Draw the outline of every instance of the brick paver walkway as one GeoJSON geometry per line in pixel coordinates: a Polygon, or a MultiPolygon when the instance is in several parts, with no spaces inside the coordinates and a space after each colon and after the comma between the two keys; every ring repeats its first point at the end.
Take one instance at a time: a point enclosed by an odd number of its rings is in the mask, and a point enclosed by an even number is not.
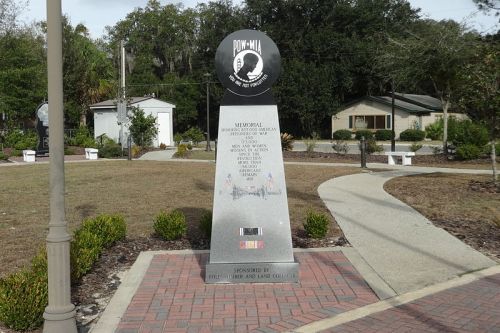
{"type": "Polygon", "coordinates": [[[472,333],[500,333],[500,273],[459,287],[449,289],[388,310],[384,311],[323,331],[323,333],[360,332],[366,333],[375,332],[408,332],[423,333],[427,332],[472,333]]]}
{"type": "Polygon", "coordinates": [[[207,285],[203,281],[204,265],[208,258],[208,254],[186,255],[168,254],[155,256],[140,286],[132,300],[117,329],[117,333],[149,332],[279,332],[288,330],[378,301],[378,299],[351,264],[340,251],[295,253],[296,258],[300,263],[300,284],[253,284],[207,285]]]}

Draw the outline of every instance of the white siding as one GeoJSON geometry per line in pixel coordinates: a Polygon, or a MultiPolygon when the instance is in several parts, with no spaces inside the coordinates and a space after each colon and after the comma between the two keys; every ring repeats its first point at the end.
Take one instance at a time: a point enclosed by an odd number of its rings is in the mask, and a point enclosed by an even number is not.
{"type": "Polygon", "coordinates": [[[103,134],[109,137],[118,142],[119,138],[119,131],[120,129],[117,123],[117,114],[115,110],[111,109],[103,109],[101,110],[96,110],[94,113],[94,134],[95,138],[103,134]]]}

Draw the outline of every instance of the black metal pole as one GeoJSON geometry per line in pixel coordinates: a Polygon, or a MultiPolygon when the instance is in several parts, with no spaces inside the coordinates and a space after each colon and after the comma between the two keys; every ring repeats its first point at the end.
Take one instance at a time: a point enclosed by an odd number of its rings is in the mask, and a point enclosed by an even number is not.
{"type": "Polygon", "coordinates": [[[394,86],[394,80],[392,80],[391,83],[391,109],[391,128],[392,132],[391,139],[391,152],[395,152],[395,105],[394,86]]]}
{"type": "Polygon", "coordinates": [[[362,136],[360,141],[361,159],[361,168],[366,168],[366,141],[364,136],[362,136]]]}
{"type": "Polygon", "coordinates": [[[210,74],[206,72],[205,77],[207,77],[206,96],[206,100],[207,106],[206,104],[207,120],[207,140],[206,151],[211,151],[210,138],[210,130],[209,125],[210,127],[209,120],[209,80],[210,74]]]}

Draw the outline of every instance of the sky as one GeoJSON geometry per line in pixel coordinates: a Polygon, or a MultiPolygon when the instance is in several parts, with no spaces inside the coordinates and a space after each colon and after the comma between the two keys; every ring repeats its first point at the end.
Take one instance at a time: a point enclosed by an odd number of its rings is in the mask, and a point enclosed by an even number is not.
{"type": "MultiPolygon", "coordinates": [[[[90,35],[94,38],[98,38],[105,34],[105,26],[112,26],[117,22],[125,18],[125,16],[135,8],[145,6],[148,0],[61,0],[63,13],[67,14],[70,18],[72,25],[82,23],[89,29],[90,35]]],[[[492,14],[488,15],[478,11],[472,0],[409,0],[414,8],[421,8],[421,16],[437,20],[448,19],[452,19],[458,22],[466,22],[468,26],[476,30],[481,33],[492,33],[499,29],[498,18],[492,14]]],[[[21,20],[28,24],[32,22],[46,19],[46,0],[29,0],[29,6],[21,16],[21,20]]],[[[181,3],[186,7],[194,7],[197,3],[206,1],[189,0],[183,1],[160,0],[161,4],[174,3],[181,3]]],[[[233,3],[240,3],[242,0],[233,0],[233,3]]]]}

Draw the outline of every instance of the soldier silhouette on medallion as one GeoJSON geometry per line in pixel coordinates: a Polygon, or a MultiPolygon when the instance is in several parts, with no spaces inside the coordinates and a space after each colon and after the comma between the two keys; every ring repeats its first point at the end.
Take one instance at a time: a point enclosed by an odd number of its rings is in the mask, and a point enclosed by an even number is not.
{"type": "Polygon", "coordinates": [[[238,71],[237,76],[242,79],[248,81],[251,79],[248,77],[248,73],[253,72],[257,65],[259,61],[259,60],[258,56],[252,53],[248,53],[244,55],[243,59],[244,63],[240,70],[238,71]]]}

